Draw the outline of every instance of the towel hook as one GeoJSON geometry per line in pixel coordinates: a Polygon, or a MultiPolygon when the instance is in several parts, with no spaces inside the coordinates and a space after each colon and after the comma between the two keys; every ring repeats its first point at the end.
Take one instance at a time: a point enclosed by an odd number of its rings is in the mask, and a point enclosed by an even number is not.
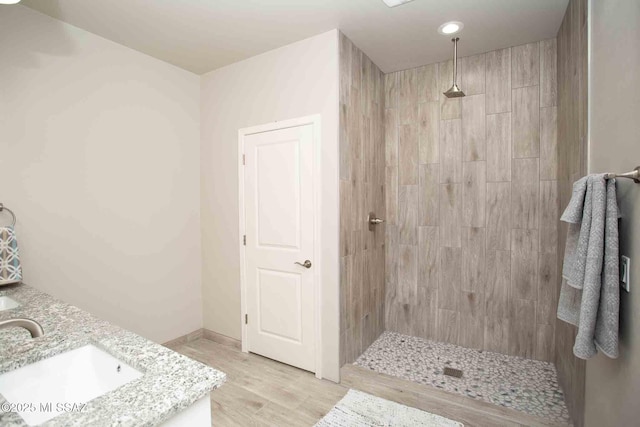
{"type": "Polygon", "coordinates": [[[12,218],[12,222],[11,227],[14,227],[16,223],[16,217],[14,213],[8,208],[4,207],[4,206],[1,202],[0,205],[0,212],[6,211],[10,214],[12,218]]]}

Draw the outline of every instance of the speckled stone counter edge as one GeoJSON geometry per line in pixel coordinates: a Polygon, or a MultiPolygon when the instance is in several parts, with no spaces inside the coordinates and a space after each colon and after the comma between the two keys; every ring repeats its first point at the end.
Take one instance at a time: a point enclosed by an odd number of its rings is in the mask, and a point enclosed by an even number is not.
{"type": "MultiPolygon", "coordinates": [[[[88,344],[94,344],[142,372],[143,376],[111,392],[90,401],[81,412],[64,413],[41,425],[51,426],[155,426],[187,408],[211,391],[221,386],[227,380],[224,373],[175,352],[126,330],[99,319],[76,307],[65,303],[30,286],[22,284],[0,287],[0,296],[9,296],[21,305],[16,308],[0,312],[0,320],[25,317],[38,321],[46,332],[43,337],[32,339],[26,330],[15,328],[0,330],[0,374],[10,371],[88,344]]],[[[0,413],[0,425],[10,427],[27,425],[17,413],[0,413]]],[[[0,394],[0,404],[7,402],[0,394]]]]}

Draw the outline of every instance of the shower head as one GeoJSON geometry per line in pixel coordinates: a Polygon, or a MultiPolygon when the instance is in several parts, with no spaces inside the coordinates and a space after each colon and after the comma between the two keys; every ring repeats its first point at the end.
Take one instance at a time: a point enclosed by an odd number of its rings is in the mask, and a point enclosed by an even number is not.
{"type": "Polygon", "coordinates": [[[464,92],[454,83],[452,87],[443,94],[448,98],[455,98],[462,97],[466,96],[464,92]]]}
{"type": "Polygon", "coordinates": [[[452,39],[452,41],[454,43],[453,60],[453,84],[450,89],[443,93],[447,98],[456,98],[465,96],[464,92],[457,86],[457,43],[459,40],[458,36],[452,39]]]}

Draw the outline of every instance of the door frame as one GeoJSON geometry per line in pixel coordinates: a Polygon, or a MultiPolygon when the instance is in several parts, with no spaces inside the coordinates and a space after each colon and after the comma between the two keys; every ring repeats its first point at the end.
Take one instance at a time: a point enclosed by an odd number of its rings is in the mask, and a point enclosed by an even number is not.
{"type": "Polygon", "coordinates": [[[244,168],[243,159],[245,145],[244,141],[245,137],[255,134],[307,125],[312,125],[313,145],[313,204],[314,218],[313,222],[314,242],[313,278],[314,282],[314,328],[315,338],[314,342],[315,368],[315,378],[322,378],[322,369],[321,322],[322,318],[321,305],[322,262],[321,255],[321,223],[320,219],[321,213],[321,154],[321,114],[316,114],[307,116],[268,123],[239,129],[238,134],[238,150],[239,204],[239,237],[240,259],[241,321],[241,351],[249,353],[248,328],[244,318],[247,312],[246,277],[246,246],[242,243],[246,225],[244,168]]]}

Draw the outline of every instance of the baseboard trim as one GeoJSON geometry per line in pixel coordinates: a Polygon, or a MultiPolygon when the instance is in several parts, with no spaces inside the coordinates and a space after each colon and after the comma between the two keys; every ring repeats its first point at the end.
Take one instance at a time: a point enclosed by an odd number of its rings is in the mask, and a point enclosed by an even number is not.
{"type": "Polygon", "coordinates": [[[188,343],[189,342],[199,339],[203,337],[203,331],[205,331],[201,328],[194,331],[161,344],[166,347],[170,347],[188,343]]]}
{"type": "Polygon", "coordinates": [[[162,345],[170,348],[191,342],[202,338],[230,347],[241,350],[241,341],[216,332],[203,328],[202,328],[164,343],[162,345]]]}
{"type": "Polygon", "coordinates": [[[231,347],[241,351],[241,341],[213,331],[207,329],[203,329],[203,338],[217,343],[223,345],[231,347]]]}

